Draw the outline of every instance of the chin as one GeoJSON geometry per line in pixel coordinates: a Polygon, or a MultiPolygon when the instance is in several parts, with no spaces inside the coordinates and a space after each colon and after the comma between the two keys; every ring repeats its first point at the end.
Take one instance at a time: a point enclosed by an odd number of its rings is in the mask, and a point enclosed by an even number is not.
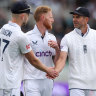
{"type": "Polygon", "coordinates": [[[47,27],[48,30],[52,30],[52,26],[50,25],[48,26],[47,27]]]}
{"type": "Polygon", "coordinates": [[[74,28],[78,28],[78,26],[74,26],[74,28]]]}

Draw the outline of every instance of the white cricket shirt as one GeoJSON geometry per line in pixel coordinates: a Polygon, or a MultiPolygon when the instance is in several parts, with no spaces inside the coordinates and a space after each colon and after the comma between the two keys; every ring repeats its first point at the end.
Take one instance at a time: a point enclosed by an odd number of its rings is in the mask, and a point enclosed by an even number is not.
{"type": "MultiPolygon", "coordinates": [[[[53,40],[56,41],[56,40],[55,36],[50,33],[49,34],[47,30],[43,39],[40,37],[42,36],[38,29],[36,25],[35,25],[34,29],[26,33],[28,34],[26,34],[27,36],[30,40],[31,45],[32,49],[34,52],[34,53],[39,60],[44,64],[49,67],[53,66],[54,64],[53,63],[52,56],[56,55],[55,54],[55,49],[51,48],[53,47],[48,46],[48,42],[49,40],[53,40]]],[[[28,61],[26,60],[25,59],[24,70],[24,79],[42,79],[46,78],[46,73],[35,68],[36,67],[30,66],[30,65],[28,61]]]]}
{"type": "Polygon", "coordinates": [[[70,90],[72,88],[87,89],[96,90],[96,31],[90,28],[89,27],[89,31],[88,34],[84,37],[83,37],[79,34],[77,33],[75,29],[71,32],[64,36],[64,37],[61,42],[61,51],[63,51],[68,52],[69,66],[69,86],[70,90]]]}
{"type": "Polygon", "coordinates": [[[31,52],[30,44],[27,38],[21,30],[21,28],[15,23],[9,22],[9,23],[4,25],[1,29],[0,34],[0,89],[4,89],[19,88],[21,84],[21,82],[23,75],[23,70],[24,58],[23,54],[28,53],[30,50],[31,52]]]}

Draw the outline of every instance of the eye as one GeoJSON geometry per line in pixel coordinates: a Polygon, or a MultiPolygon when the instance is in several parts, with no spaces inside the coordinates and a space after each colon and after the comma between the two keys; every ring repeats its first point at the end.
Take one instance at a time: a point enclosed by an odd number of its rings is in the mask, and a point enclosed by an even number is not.
{"type": "Polygon", "coordinates": [[[76,18],[80,18],[82,16],[77,15],[79,16],[76,16],[76,18]]]}

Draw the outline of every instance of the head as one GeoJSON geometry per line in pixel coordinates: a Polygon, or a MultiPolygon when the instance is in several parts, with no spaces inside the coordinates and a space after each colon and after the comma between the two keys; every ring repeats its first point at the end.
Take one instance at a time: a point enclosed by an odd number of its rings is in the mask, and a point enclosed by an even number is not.
{"type": "Polygon", "coordinates": [[[17,1],[13,3],[11,7],[11,10],[13,19],[15,19],[15,20],[20,22],[22,27],[22,25],[26,25],[28,21],[29,15],[31,12],[30,11],[30,7],[31,6],[27,5],[28,4],[22,1],[17,1]]]}
{"type": "Polygon", "coordinates": [[[25,26],[27,23],[29,18],[29,14],[25,13],[20,13],[22,14],[12,14],[12,17],[14,21],[17,21],[14,23],[17,23],[21,25],[21,26],[25,26]]]}
{"type": "Polygon", "coordinates": [[[90,15],[88,9],[87,9],[83,7],[79,7],[74,11],[69,13],[73,15],[73,21],[74,27],[80,29],[86,26],[87,26],[87,24],[89,20],[90,15]]]}
{"type": "Polygon", "coordinates": [[[52,30],[52,24],[54,21],[53,14],[52,13],[52,9],[50,7],[46,6],[41,6],[37,7],[34,13],[34,18],[36,22],[42,22],[42,23],[46,29],[50,30],[51,28],[52,30]]]}

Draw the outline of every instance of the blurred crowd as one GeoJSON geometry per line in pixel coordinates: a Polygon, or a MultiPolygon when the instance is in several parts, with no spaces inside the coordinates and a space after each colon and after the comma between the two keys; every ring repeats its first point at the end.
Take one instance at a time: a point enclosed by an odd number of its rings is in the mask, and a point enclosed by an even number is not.
{"type": "MultiPolygon", "coordinates": [[[[89,24],[91,28],[96,29],[96,22],[95,24],[96,18],[96,0],[22,0],[28,2],[31,7],[31,8],[34,14],[34,12],[35,8],[40,5],[47,5],[51,7],[53,11],[55,22],[54,20],[53,28],[50,32],[54,34],[56,37],[58,41],[59,44],[61,40],[64,35],[72,30],[73,30],[72,15],[69,14],[69,12],[74,10],[75,8],[79,6],[83,6],[89,9],[89,10],[91,14],[91,15],[90,19],[89,24]]],[[[8,22],[11,17],[10,8],[12,2],[17,1],[15,0],[0,0],[0,28],[6,23],[8,22]]],[[[27,25],[27,26],[22,27],[22,29],[25,33],[26,32],[30,30],[33,29],[35,22],[33,16],[34,15],[30,15],[29,21],[27,25]]]]}

